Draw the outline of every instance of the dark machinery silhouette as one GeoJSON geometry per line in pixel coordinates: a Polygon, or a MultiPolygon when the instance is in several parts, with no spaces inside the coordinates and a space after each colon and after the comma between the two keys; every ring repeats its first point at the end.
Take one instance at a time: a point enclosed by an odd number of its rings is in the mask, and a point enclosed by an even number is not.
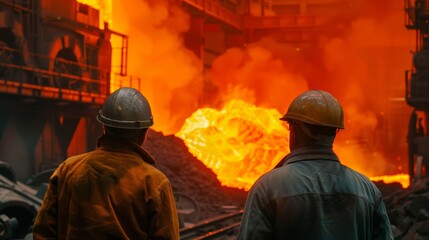
{"type": "Polygon", "coordinates": [[[41,204],[43,196],[46,190],[46,183],[41,183],[32,187],[26,185],[16,180],[15,174],[12,168],[5,162],[0,162],[0,240],[11,239],[24,239],[29,240],[33,238],[31,232],[33,223],[41,204]]]}
{"type": "Polygon", "coordinates": [[[406,27],[416,31],[416,49],[413,55],[413,69],[406,71],[406,91],[405,95],[407,104],[414,108],[410,118],[408,130],[409,168],[410,181],[412,182],[420,177],[429,176],[429,136],[427,130],[429,123],[429,0],[405,0],[406,27]]]}

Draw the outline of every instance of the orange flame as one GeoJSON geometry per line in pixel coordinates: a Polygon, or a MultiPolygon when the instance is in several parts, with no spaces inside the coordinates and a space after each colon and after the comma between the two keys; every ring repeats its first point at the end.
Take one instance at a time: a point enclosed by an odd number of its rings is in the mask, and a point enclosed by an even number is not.
{"type": "Polygon", "coordinates": [[[219,111],[209,108],[198,109],[190,118],[188,118],[180,131],[176,135],[184,140],[189,149],[189,151],[215,172],[223,185],[231,187],[250,189],[255,180],[264,173],[270,170],[289,152],[288,137],[288,130],[283,126],[279,120],[281,115],[277,110],[257,107],[253,105],[240,100],[231,100],[219,111]]]}
{"type": "Polygon", "coordinates": [[[408,188],[408,187],[410,184],[409,180],[410,182],[409,175],[407,174],[399,174],[395,175],[387,175],[383,176],[371,177],[369,178],[373,181],[382,181],[387,184],[396,182],[401,184],[403,188],[408,188]]]}

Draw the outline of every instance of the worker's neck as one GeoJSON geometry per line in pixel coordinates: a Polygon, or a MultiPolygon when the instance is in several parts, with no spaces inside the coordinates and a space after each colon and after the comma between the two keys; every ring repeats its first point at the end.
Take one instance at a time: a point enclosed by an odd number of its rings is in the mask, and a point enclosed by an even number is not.
{"type": "Polygon", "coordinates": [[[313,147],[328,148],[332,148],[333,146],[332,142],[326,142],[308,141],[292,141],[291,139],[290,146],[290,150],[291,152],[302,148],[313,147]]]}

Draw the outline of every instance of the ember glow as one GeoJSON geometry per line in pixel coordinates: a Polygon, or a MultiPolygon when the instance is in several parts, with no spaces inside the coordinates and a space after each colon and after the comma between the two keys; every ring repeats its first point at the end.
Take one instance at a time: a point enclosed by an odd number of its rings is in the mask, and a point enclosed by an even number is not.
{"type": "Polygon", "coordinates": [[[369,178],[373,181],[382,181],[387,184],[396,182],[401,184],[403,188],[407,188],[409,185],[409,175],[407,174],[396,174],[398,175],[380,176],[375,177],[371,177],[369,178]]]}
{"type": "Polygon", "coordinates": [[[288,139],[289,133],[279,120],[281,115],[276,109],[261,108],[240,100],[231,100],[220,111],[209,108],[203,108],[198,110],[189,118],[188,118],[180,131],[176,135],[184,140],[189,149],[189,151],[215,172],[223,185],[231,187],[241,188],[248,190],[258,177],[272,169],[289,151],[288,139]]]}

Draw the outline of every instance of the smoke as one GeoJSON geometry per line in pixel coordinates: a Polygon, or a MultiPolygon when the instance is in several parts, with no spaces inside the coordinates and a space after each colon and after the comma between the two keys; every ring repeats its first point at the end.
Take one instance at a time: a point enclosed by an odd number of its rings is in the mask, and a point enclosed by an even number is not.
{"type": "Polygon", "coordinates": [[[225,53],[220,56],[213,62],[212,67],[208,72],[207,77],[217,88],[217,95],[215,102],[225,103],[233,99],[240,99],[264,107],[274,107],[284,112],[289,104],[296,95],[304,91],[308,88],[307,83],[302,75],[294,70],[295,64],[288,64],[296,61],[299,57],[295,50],[290,48],[290,46],[285,46],[284,51],[289,53],[286,59],[279,58],[268,49],[261,43],[252,44],[243,49],[237,48],[228,49],[225,53]]]}
{"type": "Polygon", "coordinates": [[[154,128],[170,134],[197,108],[202,89],[202,82],[201,78],[202,66],[201,61],[189,50],[185,48],[182,37],[183,33],[189,29],[189,17],[179,5],[177,1],[159,0],[131,0],[126,3],[113,0],[113,29],[117,29],[129,36],[128,71],[130,75],[141,77],[141,91],[148,99],[151,105],[155,123],[154,128]]]}
{"type": "Polygon", "coordinates": [[[405,139],[408,113],[393,113],[391,107],[397,111],[406,110],[405,101],[400,105],[389,100],[395,98],[403,98],[405,90],[404,79],[404,71],[410,66],[411,58],[409,50],[414,48],[415,34],[404,27],[404,13],[402,1],[362,1],[345,15],[356,16],[349,21],[341,21],[341,17],[334,20],[348,24],[333,24],[332,30],[320,39],[317,52],[321,54],[320,61],[312,61],[311,64],[323,66],[324,77],[317,79],[308,75],[310,87],[323,88],[331,92],[340,100],[345,112],[346,130],[340,133],[336,150],[347,165],[354,167],[370,175],[393,172],[405,164],[405,158],[400,162],[395,162],[399,155],[405,156],[406,143],[405,139]],[[397,123],[389,129],[392,133],[393,139],[384,139],[386,142],[379,142],[386,128],[385,122],[397,123]],[[403,117],[392,121],[389,117],[403,117]]]}
{"type": "Polygon", "coordinates": [[[124,4],[116,0],[113,3],[113,28],[129,35],[129,74],[141,77],[142,92],[150,100],[155,120],[155,129],[168,133],[174,133],[178,131],[186,119],[197,109],[203,107],[215,107],[219,108],[232,99],[240,99],[262,107],[275,108],[284,114],[293,97],[308,89],[321,89],[332,93],[341,103],[345,112],[346,130],[340,131],[335,148],[346,164],[354,168],[365,170],[367,174],[384,174],[399,163],[393,161],[400,150],[404,151],[407,120],[397,121],[395,126],[390,126],[398,133],[384,142],[378,141],[386,129],[392,102],[388,99],[404,97],[404,70],[410,66],[411,58],[409,51],[414,48],[415,34],[404,27],[403,2],[398,0],[386,1],[357,1],[352,0],[346,1],[340,11],[334,12],[322,27],[317,38],[313,42],[304,44],[284,44],[268,38],[249,44],[244,47],[227,49],[213,61],[212,66],[203,73],[202,62],[183,45],[183,35],[190,27],[190,18],[175,1],[133,0],[124,4]],[[367,163],[375,160],[377,164],[367,163]]]}

